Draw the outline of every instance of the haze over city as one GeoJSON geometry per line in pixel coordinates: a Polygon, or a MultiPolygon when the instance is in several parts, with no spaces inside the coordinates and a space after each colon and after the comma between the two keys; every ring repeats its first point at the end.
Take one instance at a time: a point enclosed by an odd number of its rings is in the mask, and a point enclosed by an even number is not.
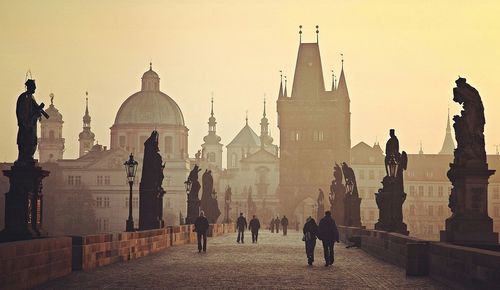
{"type": "Polygon", "coordinates": [[[485,106],[486,124],[486,152],[495,154],[495,144],[500,143],[500,132],[496,130],[500,117],[494,110],[500,106],[496,91],[500,91],[496,70],[500,65],[500,42],[498,37],[500,5],[495,1],[470,2],[466,1],[377,1],[271,1],[150,1],[147,6],[140,1],[55,1],[45,2],[1,2],[0,7],[0,65],[0,93],[4,113],[0,115],[4,138],[0,145],[0,161],[13,161],[16,157],[16,123],[14,111],[16,97],[23,91],[26,71],[30,69],[37,82],[36,100],[49,104],[49,93],[55,93],[54,102],[64,118],[65,158],[76,158],[78,154],[78,136],[85,107],[85,92],[89,91],[89,107],[92,118],[92,128],[100,144],[109,145],[109,129],[120,105],[126,98],[140,89],[140,77],[149,67],[150,60],[161,79],[161,89],[176,101],[182,110],[189,133],[189,155],[194,156],[206,134],[212,91],[221,142],[226,146],[244,124],[247,109],[250,126],[258,129],[265,95],[272,138],[279,144],[279,132],[276,126],[276,105],[281,69],[288,78],[288,89],[290,93],[299,41],[298,26],[303,25],[303,42],[316,42],[315,26],[319,25],[319,40],[326,88],[331,88],[331,69],[339,78],[342,54],[351,103],[352,122],[351,137],[353,146],[362,140],[372,145],[376,139],[385,143],[389,128],[395,128],[403,148],[412,153],[417,153],[422,140],[424,153],[438,153],[443,141],[448,106],[452,115],[458,113],[461,108],[451,101],[453,83],[459,74],[480,91],[485,106]]]}

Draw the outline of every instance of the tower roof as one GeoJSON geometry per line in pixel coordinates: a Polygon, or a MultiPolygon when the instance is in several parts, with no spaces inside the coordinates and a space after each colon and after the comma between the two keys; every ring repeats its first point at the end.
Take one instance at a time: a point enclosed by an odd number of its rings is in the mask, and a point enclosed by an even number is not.
{"type": "Polygon", "coordinates": [[[283,93],[283,78],[282,71],[280,71],[281,75],[280,76],[280,85],[278,98],[282,98],[284,96],[283,93]]]}
{"type": "Polygon", "coordinates": [[[340,77],[337,86],[336,91],[339,96],[343,96],[349,98],[349,95],[346,82],[343,66],[343,58],[342,60],[342,65],[340,77]]]}
{"type": "Polygon", "coordinates": [[[42,117],[41,122],[47,123],[54,122],[63,122],[63,118],[62,115],[54,105],[53,101],[54,99],[54,95],[52,92],[50,95],[51,103],[47,109],[45,110],[47,114],[48,114],[50,118],[48,119],[43,118],[42,117]]]}
{"type": "Polygon", "coordinates": [[[448,110],[447,124],[446,131],[444,141],[441,149],[439,153],[440,154],[453,155],[454,153],[455,146],[451,132],[449,109],[448,110]]]}
{"type": "Polygon", "coordinates": [[[253,147],[260,146],[260,141],[259,137],[248,124],[247,122],[245,125],[236,136],[227,146],[248,146],[253,147]]]}
{"type": "Polygon", "coordinates": [[[319,47],[318,43],[301,43],[299,47],[292,89],[292,98],[319,98],[325,90],[322,67],[319,47]]]}

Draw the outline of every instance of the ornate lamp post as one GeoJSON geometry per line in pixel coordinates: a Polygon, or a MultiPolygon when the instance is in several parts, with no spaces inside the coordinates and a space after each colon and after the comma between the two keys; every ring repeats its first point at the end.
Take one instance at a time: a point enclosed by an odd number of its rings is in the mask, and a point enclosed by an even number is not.
{"type": "Polygon", "coordinates": [[[130,189],[129,194],[129,214],[128,218],[126,222],[126,232],[130,232],[134,231],[134,224],[132,214],[132,189],[137,169],[138,166],[138,162],[134,160],[133,155],[132,153],[131,153],[128,160],[124,163],[125,170],[127,175],[127,179],[129,184],[130,189]]]}
{"type": "Polygon", "coordinates": [[[190,179],[189,178],[184,182],[187,196],[187,211],[188,211],[187,215],[185,219],[185,224],[190,224],[189,220],[190,200],[190,194],[189,194],[191,190],[192,183],[190,179]]]}

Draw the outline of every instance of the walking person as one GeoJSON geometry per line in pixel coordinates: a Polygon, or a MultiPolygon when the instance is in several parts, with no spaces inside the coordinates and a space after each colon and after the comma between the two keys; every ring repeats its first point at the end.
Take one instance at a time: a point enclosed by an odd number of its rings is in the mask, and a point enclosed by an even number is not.
{"type": "Polygon", "coordinates": [[[324,251],[325,263],[325,267],[332,265],[334,261],[334,243],[339,241],[339,233],[335,221],[331,216],[331,211],[326,211],[324,216],[319,223],[318,232],[319,233],[318,238],[322,240],[324,251]]]}
{"type": "Polygon", "coordinates": [[[209,228],[209,224],[207,219],[205,216],[203,211],[201,211],[199,216],[196,219],[194,225],[195,226],[194,230],[197,234],[198,250],[200,254],[203,249],[203,252],[206,252],[207,238],[207,232],[209,228]],[[203,239],[203,244],[202,242],[203,239]]]}
{"type": "Polygon", "coordinates": [[[279,217],[276,217],[275,222],[276,233],[279,233],[280,224],[280,220],[279,217]]]}
{"type": "Polygon", "coordinates": [[[236,225],[238,230],[237,243],[244,243],[244,231],[245,231],[247,227],[247,223],[246,219],[243,215],[243,213],[240,213],[240,215],[237,220],[236,225]]]}
{"type": "Polygon", "coordinates": [[[260,222],[258,218],[257,219],[255,215],[253,215],[253,217],[249,224],[248,228],[251,230],[252,236],[252,243],[257,243],[258,237],[258,232],[260,228],[260,222]]]}
{"type": "Polygon", "coordinates": [[[308,217],[305,224],[304,223],[303,231],[304,237],[303,235],[303,240],[305,244],[306,253],[308,261],[308,265],[312,265],[314,261],[314,252],[316,244],[316,241],[318,233],[318,227],[315,221],[312,217],[308,217]]]}
{"type": "Polygon", "coordinates": [[[288,220],[286,216],[284,215],[281,221],[281,223],[283,231],[283,235],[286,236],[287,234],[288,220]]]}
{"type": "Polygon", "coordinates": [[[275,221],[273,217],[270,223],[270,229],[271,233],[274,233],[275,225],[275,221]]]}

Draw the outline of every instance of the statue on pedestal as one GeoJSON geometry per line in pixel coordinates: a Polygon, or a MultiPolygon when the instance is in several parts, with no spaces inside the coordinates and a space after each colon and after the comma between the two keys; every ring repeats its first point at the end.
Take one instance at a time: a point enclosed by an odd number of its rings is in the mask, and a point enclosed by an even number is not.
{"type": "Polygon", "coordinates": [[[9,191],[5,195],[5,226],[4,230],[0,232],[0,242],[22,240],[42,237],[46,234],[43,228],[43,208],[42,179],[49,175],[49,172],[36,165],[33,156],[36,150],[37,144],[37,123],[43,114],[44,118],[49,118],[48,114],[43,110],[44,104],[38,105],[33,96],[36,89],[35,80],[29,79],[25,83],[27,90],[18,97],[16,107],[16,114],[18,126],[17,140],[18,150],[18,158],[10,170],[4,170],[4,175],[9,178],[10,186],[9,191]]]}
{"type": "Polygon", "coordinates": [[[225,199],[224,197],[225,203],[225,223],[229,223],[231,222],[230,215],[230,209],[231,209],[230,205],[232,200],[232,196],[231,187],[228,185],[226,188],[225,195],[225,199]]]}
{"type": "Polygon", "coordinates": [[[344,200],[346,191],[346,187],[343,184],[343,175],[340,167],[336,162],[333,174],[334,178],[331,183],[330,190],[329,199],[331,207],[330,209],[332,213],[333,217],[338,225],[344,225],[344,200]]]}
{"type": "Polygon", "coordinates": [[[152,132],[150,137],[144,142],[144,155],[142,172],[140,185],[139,212],[139,229],[144,230],[155,229],[164,227],[163,212],[163,198],[165,191],[162,186],[162,184],[164,177],[163,171],[165,166],[162,161],[162,157],[159,153],[158,140],[159,135],[156,130],[152,132]]]}
{"type": "Polygon", "coordinates": [[[453,215],[445,221],[445,230],[441,232],[441,241],[449,242],[466,245],[471,244],[498,244],[498,233],[493,232],[493,220],[488,216],[487,194],[489,177],[494,174],[496,170],[489,170],[486,161],[484,130],[485,121],[484,108],[478,91],[467,83],[465,78],[459,77],[456,81],[456,86],[453,90],[453,100],[463,106],[460,116],[453,116],[455,135],[457,146],[454,153],[454,159],[447,174],[453,186],[449,199],[449,206],[453,215]]]}
{"type": "Polygon", "coordinates": [[[193,224],[196,219],[199,215],[200,202],[199,197],[199,190],[202,188],[198,180],[198,174],[201,169],[196,164],[189,174],[188,179],[185,183],[187,187],[188,192],[187,211],[186,224],[193,224]]]}
{"type": "Polygon", "coordinates": [[[216,193],[213,187],[213,178],[210,170],[206,170],[202,176],[202,183],[203,187],[202,196],[200,203],[200,208],[204,211],[205,215],[210,223],[216,223],[219,216],[221,212],[218,207],[218,203],[216,197],[216,193]]]}
{"type": "Polygon", "coordinates": [[[405,151],[399,152],[399,142],[395,134],[394,129],[390,129],[390,138],[387,142],[386,147],[385,165],[386,169],[386,175],[382,181],[383,187],[375,194],[376,198],[376,202],[379,209],[379,220],[375,225],[375,229],[398,233],[408,235],[407,227],[403,220],[403,215],[402,206],[406,198],[406,194],[404,191],[403,171],[406,170],[408,159],[405,151]]]}
{"type": "Polygon", "coordinates": [[[348,226],[357,227],[361,227],[360,207],[361,199],[358,192],[356,179],[353,169],[347,165],[344,161],[342,164],[342,171],[345,179],[346,187],[346,193],[344,199],[344,225],[348,226]]]}
{"type": "Polygon", "coordinates": [[[324,217],[325,210],[324,205],[324,193],[320,187],[318,190],[319,192],[317,200],[317,220],[322,220],[320,219],[324,217]]]}

